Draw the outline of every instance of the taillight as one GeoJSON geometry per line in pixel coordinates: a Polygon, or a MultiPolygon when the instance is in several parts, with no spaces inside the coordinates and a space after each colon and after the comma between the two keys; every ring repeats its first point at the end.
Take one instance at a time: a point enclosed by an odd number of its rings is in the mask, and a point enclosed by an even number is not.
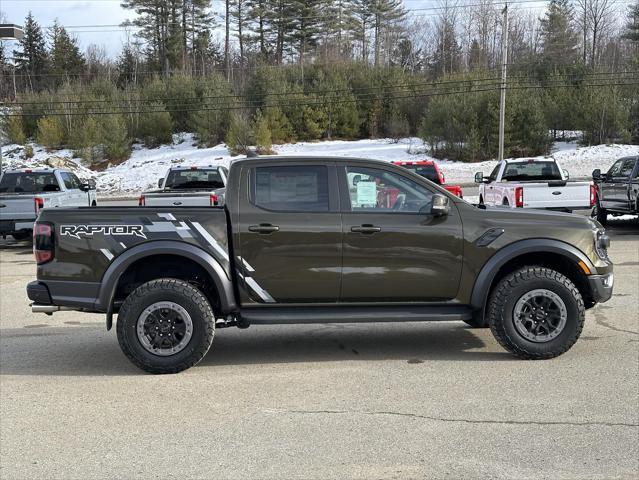
{"type": "Polygon", "coordinates": [[[521,209],[524,205],[524,196],[523,187],[516,187],[515,190],[515,206],[521,209]]]}
{"type": "Polygon", "coordinates": [[[218,204],[218,196],[215,194],[210,194],[210,206],[217,206],[218,204]]]}
{"type": "Polygon", "coordinates": [[[597,190],[595,185],[591,183],[590,188],[590,205],[591,207],[595,206],[596,202],[597,190]]]}
{"type": "Polygon", "coordinates": [[[33,249],[37,264],[40,265],[51,261],[54,257],[54,248],[53,225],[45,222],[36,222],[34,226],[33,235],[33,249]]]}
{"type": "Polygon", "coordinates": [[[141,206],[145,206],[145,198],[144,196],[140,196],[139,198],[138,205],[141,206]]]}
{"type": "Polygon", "coordinates": [[[34,200],[34,207],[36,215],[37,216],[42,208],[44,208],[44,199],[40,197],[35,197],[34,200]]]}

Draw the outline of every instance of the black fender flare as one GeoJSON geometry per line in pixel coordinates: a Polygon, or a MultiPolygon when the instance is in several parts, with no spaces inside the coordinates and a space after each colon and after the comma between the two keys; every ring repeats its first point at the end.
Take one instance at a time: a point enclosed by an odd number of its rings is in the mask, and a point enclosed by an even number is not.
{"type": "Polygon", "coordinates": [[[582,260],[592,272],[596,271],[594,266],[591,261],[582,251],[571,245],[562,241],[550,239],[526,239],[507,245],[496,252],[486,263],[482,268],[474,283],[471,298],[471,304],[474,310],[477,310],[483,313],[490,292],[490,288],[497,273],[507,262],[519,256],[530,253],[555,253],[563,256],[577,264],[582,260]]]}
{"type": "Polygon", "coordinates": [[[232,282],[222,266],[211,254],[194,245],[182,242],[161,240],[142,243],[133,247],[124,252],[113,261],[103,275],[97,300],[95,306],[96,311],[107,311],[107,324],[112,313],[113,298],[120,278],[130,265],[143,258],[155,255],[173,255],[187,258],[196,262],[208,272],[214,282],[219,295],[220,304],[223,313],[229,313],[236,310],[237,308],[232,282]]]}

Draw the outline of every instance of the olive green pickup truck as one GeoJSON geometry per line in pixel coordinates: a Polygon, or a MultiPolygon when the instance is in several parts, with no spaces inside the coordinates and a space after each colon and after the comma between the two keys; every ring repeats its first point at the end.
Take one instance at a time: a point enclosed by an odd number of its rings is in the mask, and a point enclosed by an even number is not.
{"type": "Polygon", "coordinates": [[[613,283],[612,264],[607,255],[608,237],[598,222],[582,216],[533,210],[521,211],[472,205],[416,174],[385,162],[359,159],[262,157],[235,161],[230,170],[224,207],[109,207],[42,210],[36,224],[34,249],[38,265],[37,280],[27,285],[33,311],[47,313],[65,310],[105,313],[108,330],[117,314],[117,334],[122,350],[133,363],[150,373],[175,373],[197,364],[211,347],[215,328],[256,324],[280,324],[352,322],[463,321],[474,327],[489,326],[500,345],[523,359],[543,359],[558,356],[572,347],[582,331],[586,309],[611,298],[613,283]]]}

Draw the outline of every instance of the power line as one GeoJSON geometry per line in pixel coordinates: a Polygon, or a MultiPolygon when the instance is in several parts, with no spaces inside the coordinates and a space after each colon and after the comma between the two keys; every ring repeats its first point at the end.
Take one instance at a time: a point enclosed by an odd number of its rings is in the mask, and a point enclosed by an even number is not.
{"type": "MultiPolygon", "coordinates": [[[[8,117],[21,117],[25,116],[36,117],[49,116],[124,115],[154,113],[175,113],[232,110],[244,110],[252,107],[246,105],[234,105],[230,106],[205,107],[153,110],[102,110],[79,112],[67,112],[53,111],[42,113],[12,113],[4,115],[8,117]]],[[[405,99],[411,99],[446,95],[473,94],[484,92],[497,91],[500,87],[500,83],[496,83],[491,86],[487,85],[481,87],[490,87],[471,90],[460,90],[441,92],[429,92],[415,93],[408,95],[384,97],[385,101],[405,99]]],[[[558,88],[582,88],[624,86],[632,86],[639,85],[639,82],[618,82],[608,83],[593,83],[577,85],[565,84],[531,85],[518,85],[509,87],[509,90],[541,89],[558,88]]],[[[261,105],[260,108],[271,108],[313,106],[324,106],[351,103],[355,103],[362,100],[357,98],[347,99],[343,98],[329,101],[297,102],[289,104],[271,104],[261,105]]]]}
{"type": "MultiPolygon", "coordinates": [[[[480,78],[428,81],[414,83],[381,85],[367,87],[314,90],[295,92],[268,92],[263,94],[264,97],[272,97],[287,96],[294,97],[300,95],[323,95],[335,93],[342,93],[356,95],[366,95],[366,92],[373,91],[368,95],[382,93],[391,89],[407,89],[425,87],[433,87],[441,85],[453,85],[472,87],[480,86],[484,83],[498,81],[501,77],[486,77],[480,78]]],[[[182,102],[180,104],[185,105],[206,100],[216,100],[241,99],[247,96],[243,94],[227,94],[225,95],[207,95],[195,97],[168,97],[146,98],[114,99],[72,100],[59,100],[19,102],[5,102],[4,106],[14,106],[37,105],[42,106],[60,104],[77,106],[95,104],[109,104],[116,105],[121,104],[163,102],[182,102]]],[[[570,73],[554,74],[548,75],[543,79],[562,79],[566,81],[579,80],[586,78],[590,80],[601,81],[608,77],[618,76],[617,80],[631,80],[635,78],[620,78],[624,76],[639,74],[639,70],[633,71],[597,72],[576,74],[570,73]]],[[[528,75],[510,76],[511,80],[539,80],[528,75]]],[[[255,105],[259,107],[261,101],[254,101],[255,105]]]]}

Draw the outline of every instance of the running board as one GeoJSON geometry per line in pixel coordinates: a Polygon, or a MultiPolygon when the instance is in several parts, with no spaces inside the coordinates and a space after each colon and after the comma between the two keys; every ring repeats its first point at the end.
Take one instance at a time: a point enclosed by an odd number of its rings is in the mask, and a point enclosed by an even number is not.
{"type": "Polygon", "coordinates": [[[253,324],[301,324],[326,323],[397,322],[432,321],[452,321],[471,320],[473,311],[468,307],[452,306],[403,306],[391,307],[387,306],[371,307],[332,306],[326,307],[281,307],[269,307],[247,308],[242,310],[240,315],[243,321],[253,324]]]}

